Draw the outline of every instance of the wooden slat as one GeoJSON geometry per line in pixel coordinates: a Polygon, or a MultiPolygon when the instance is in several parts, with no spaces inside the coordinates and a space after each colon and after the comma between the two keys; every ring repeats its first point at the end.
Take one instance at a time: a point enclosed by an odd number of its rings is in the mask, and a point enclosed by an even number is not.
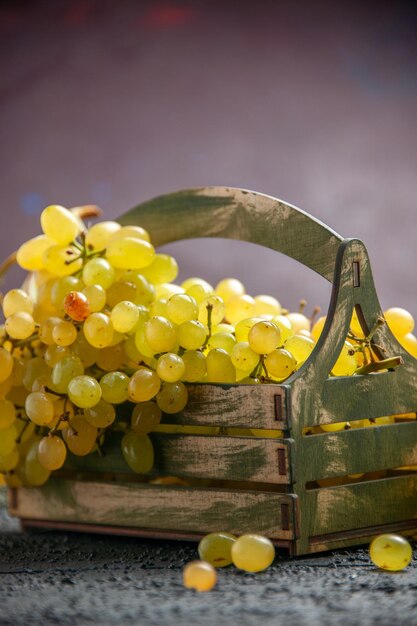
{"type": "Polygon", "coordinates": [[[277,539],[292,539],[294,535],[293,509],[295,497],[288,495],[260,492],[188,488],[132,484],[83,482],[52,479],[42,487],[34,489],[19,488],[11,513],[24,519],[45,520],[171,530],[200,533],[205,533],[223,530],[234,533],[258,532],[277,539]],[[286,530],[282,528],[281,505],[284,505],[286,530]]]}

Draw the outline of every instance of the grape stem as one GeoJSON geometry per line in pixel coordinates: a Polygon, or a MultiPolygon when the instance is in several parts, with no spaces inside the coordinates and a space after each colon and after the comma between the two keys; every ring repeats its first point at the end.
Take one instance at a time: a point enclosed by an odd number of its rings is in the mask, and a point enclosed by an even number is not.
{"type": "Polygon", "coordinates": [[[28,418],[26,419],[22,417],[19,417],[19,419],[23,420],[26,422],[16,440],[16,444],[20,444],[24,433],[28,427],[30,423],[30,419],[28,418]]]}
{"type": "Polygon", "coordinates": [[[212,333],[212,316],[213,306],[210,302],[206,305],[207,313],[207,323],[208,333],[205,341],[202,347],[203,351],[207,346],[211,337],[212,333]]]}
{"type": "Polygon", "coordinates": [[[363,366],[355,371],[355,375],[369,374],[370,373],[383,370],[391,370],[398,366],[403,364],[403,359],[400,355],[395,357],[392,357],[378,361],[374,361],[363,366]]]}

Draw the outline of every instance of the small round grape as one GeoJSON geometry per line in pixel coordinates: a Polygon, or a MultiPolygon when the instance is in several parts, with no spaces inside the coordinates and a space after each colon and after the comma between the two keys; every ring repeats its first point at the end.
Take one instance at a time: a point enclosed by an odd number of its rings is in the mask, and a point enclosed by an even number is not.
{"type": "Polygon", "coordinates": [[[196,560],[191,562],[186,565],[183,571],[183,583],[186,588],[195,589],[196,591],[203,592],[210,591],[215,585],[217,581],[217,575],[215,569],[211,564],[204,561],[200,561],[196,560]]]}

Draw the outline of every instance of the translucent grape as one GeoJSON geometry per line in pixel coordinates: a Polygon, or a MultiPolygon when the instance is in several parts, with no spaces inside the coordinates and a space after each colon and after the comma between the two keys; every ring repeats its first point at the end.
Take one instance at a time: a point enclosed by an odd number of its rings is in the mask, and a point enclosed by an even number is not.
{"type": "Polygon", "coordinates": [[[59,469],[63,466],[66,458],[67,452],[65,444],[61,438],[55,435],[44,436],[39,442],[38,447],[38,461],[46,470],[53,471],[59,469]]]}
{"type": "Polygon", "coordinates": [[[0,444],[0,455],[7,455],[11,453],[15,447],[18,434],[17,427],[15,423],[13,423],[6,428],[1,429],[0,444]]]}
{"type": "Polygon", "coordinates": [[[249,317],[251,318],[246,318],[238,322],[235,327],[235,335],[237,342],[248,341],[248,336],[251,329],[257,322],[265,321],[260,317],[249,317]]]}
{"type": "Polygon", "coordinates": [[[236,325],[241,320],[255,315],[255,301],[253,297],[247,294],[242,294],[244,295],[234,297],[227,302],[225,309],[225,317],[228,322],[236,325]]]}
{"type": "Polygon", "coordinates": [[[100,251],[105,249],[112,236],[118,231],[120,230],[121,226],[117,222],[111,221],[103,221],[91,226],[86,235],[86,245],[90,248],[96,251],[100,251]]]}
{"type": "Polygon", "coordinates": [[[235,566],[245,571],[252,572],[259,572],[269,567],[272,563],[275,557],[275,549],[269,538],[254,534],[246,534],[238,538],[232,546],[231,550],[232,560],[235,566]]]}
{"type": "Polygon", "coordinates": [[[151,264],[155,255],[155,251],[153,246],[149,242],[131,237],[127,237],[109,242],[106,251],[106,256],[108,260],[114,267],[122,269],[141,269],[151,264]]]}
{"type": "Polygon", "coordinates": [[[326,432],[337,432],[342,430],[346,430],[347,422],[337,422],[339,423],[323,424],[320,425],[322,430],[326,432]]]}
{"type": "Polygon", "coordinates": [[[103,348],[109,346],[112,342],[114,334],[114,330],[110,318],[104,313],[99,312],[97,313],[93,313],[85,320],[83,328],[84,336],[91,345],[96,348],[103,348]]]}
{"type": "Polygon", "coordinates": [[[203,561],[192,561],[186,565],[183,571],[183,583],[186,588],[193,589],[199,592],[206,592],[211,590],[215,585],[217,581],[217,575],[215,569],[210,563],[203,561]]]}
{"type": "Polygon", "coordinates": [[[392,307],[384,312],[384,316],[389,327],[393,334],[397,337],[402,337],[408,334],[413,332],[414,326],[415,325],[413,317],[408,311],[402,308],[398,307],[392,307]]]}
{"type": "Polygon", "coordinates": [[[321,334],[325,324],[326,320],[326,316],[320,316],[316,321],[313,326],[311,330],[311,335],[314,341],[317,342],[321,334]]]}
{"type": "Polygon", "coordinates": [[[140,434],[147,434],[155,429],[159,425],[161,418],[161,410],[155,402],[148,401],[146,402],[141,402],[134,407],[131,418],[131,427],[134,432],[140,434]]]}
{"type": "Polygon", "coordinates": [[[298,335],[294,335],[286,341],[284,345],[285,349],[291,353],[298,363],[305,361],[310,355],[314,347],[314,340],[298,335]]]}
{"type": "Polygon", "coordinates": [[[88,311],[92,313],[101,311],[104,307],[106,303],[106,292],[103,287],[97,284],[93,284],[84,288],[82,292],[87,299],[89,307],[88,311]]]}
{"type": "Polygon", "coordinates": [[[346,341],[343,346],[340,354],[336,362],[333,366],[332,371],[333,376],[350,376],[354,373],[357,368],[357,364],[353,348],[351,344],[346,341]]]}
{"type": "Polygon", "coordinates": [[[49,317],[44,320],[41,323],[38,330],[38,335],[41,342],[49,346],[54,345],[55,342],[53,336],[53,330],[56,325],[62,322],[62,319],[59,317],[49,317]]]}
{"type": "Polygon", "coordinates": [[[74,343],[77,337],[77,330],[73,323],[66,321],[62,320],[54,326],[52,334],[55,344],[66,347],[74,343]]]}
{"type": "Polygon", "coordinates": [[[124,333],[129,333],[136,325],[139,319],[139,312],[137,306],[133,302],[127,301],[120,301],[113,309],[110,316],[110,319],[114,329],[119,332],[124,333]]]}
{"type": "Polygon", "coordinates": [[[298,334],[300,330],[305,330],[310,331],[311,324],[309,319],[301,313],[295,312],[287,313],[287,317],[291,323],[294,333],[294,334],[298,334]]]}
{"type": "Polygon", "coordinates": [[[208,352],[206,361],[207,369],[207,382],[230,383],[236,382],[236,371],[229,354],[225,351],[216,347],[208,352]]]}
{"type": "Polygon", "coordinates": [[[171,283],[162,283],[164,284],[159,284],[155,286],[155,295],[156,299],[163,298],[169,299],[172,295],[184,293],[184,290],[179,286],[175,284],[171,283]]]}
{"type": "Polygon", "coordinates": [[[149,472],[152,469],[154,461],[154,452],[152,443],[147,434],[139,434],[133,431],[129,431],[122,437],[121,447],[123,456],[126,462],[132,471],[140,474],[149,472]]]}
{"type": "Polygon", "coordinates": [[[21,312],[25,312],[31,314],[33,313],[33,304],[30,298],[26,292],[21,289],[12,289],[6,293],[3,299],[2,305],[3,311],[5,318],[9,317],[15,313],[21,312]]]}
{"type": "MultiPolygon", "coordinates": [[[[214,291],[212,286],[208,282],[198,279],[202,281],[194,284],[190,284],[187,288],[185,292],[189,295],[195,299],[199,306],[207,297],[214,295],[214,291]]],[[[185,281],[184,285],[188,281],[185,281]]]]}
{"type": "Polygon", "coordinates": [[[198,546],[198,551],[200,559],[209,563],[214,567],[224,567],[232,563],[231,549],[237,538],[232,534],[225,532],[218,532],[214,533],[211,533],[202,538],[198,546]]]}
{"type": "Polygon", "coordinates": [[[167,317],[167,306],[168,298],[158,298],[149,306],[149,313],[150,317],[167,317]]]}
{"type": "Polygon", "coordinates": [[[200,322],[207,326],[208,326],[209,315],[209,311],[211,311],[210,316],[212,326],[219,324],[223,320],[225,312],[225,305],[222,299],[217,296],[213,295],[202,300],[199,305],[199,313],[198,318],[200,322]]]}
{"type": "Polygon", "coordinates": [[[71,291],[65,296],[64,301],[64,311],[69,317],[75,321],[82,322],[87,319],[91,312],[90,308],[89,303],[86,296],[82,292],[76,291],[71,291]]]}
{"type": "Polygon", "coordinates": [[[265,366],[269,374],[273,377],[279,379],[285,379],[296,369],[296,361],[292,354],[286,350],[281,348],[278,348],[266,356],[265,361],[265,366]]]}
{"type": "Polygon", "coordinates": [[[412,559],[412,550],[411,546],[407,540],[399,535],[391,534],[384,534],[375,538],[370,545],[369,551],[371,559],[376,566],[382,569],[390,571],[399,571],[408,566],[412,559]]]}
{"type": "Polygon", "coordinates": [[[69,450],[74,454],[78,456],[85,456],[91,452],[95,445],[98,433],[97,428],[92,425],[85,419],[81,416],[77,415],[71,420],[69,427],[62,431],[63,436],[69,450]]]}
{"type": "Polygon", "coordinates": [[[125,239],[126,237],[130,237],[135,239],[139,239],[150,243],[150,235],[145,229],[140,226],[136,225],[126,225],[121,228],[112,234],[111,241],[114,241],[120,239],[125,239]]]}
{"type": "Polygon", "coordinates": [[[59,360],[54,366],[51,374],[53,390],[63,394],[67,392],[70,382],[76,377],[82,376],[84,373],[84,364],[78,356],[72,355],[59,360]]]}
{"type": "Polygon", "coordinates": [[[68,422],[74,417],[75,412],[73,404],[69,401],[67,397],[61,397],[54,401],[54,417],[53,421],[49,424],[49,428],[58,428],[59,431],[68,426],[68,422]]]}
{"type": "Polygon", "coordinates": [[[173,382],[177,381],[181,379],[185,371],[185,365],[182,358],[176,354],[172,353],[165,353],[159,357],[157,362],[156,371],[158,375],[162,381],[173,382]]]}
{"type": "Polygon", "coordinates": [[[416,358],[417,358],[417,338],[414,334],[410,333],[406,334],[406,335],[399,337],[399,341],[403,348],[410,354],[416,358]]]}
{"type": "Polygon", "coordinates": [[[206,360],[206,356],[202,352],[195,350],[187,350],[182,356],[185,368],[183,376],[183,380],[189,382],[201,382],[205,377],[207,371],[206,360]]]}
{"type": "Polygon", "coordinates": [[[9,454],[4,455],[0,455],[0,472],[9,472],[15,469],[18,464],[19,460],[19,455],[18,451],[15,447],[9,454]]]}
{"type": "Polygon", "coordinates": [[[68,385],[68,396],[75,406],[82,408],[87,408],[95,406],[100,401],[102,393],[101,387],[97,380],[90,376],[84,375],[80,375],[71,380],[68,385]]]}
{"type": "Polygon", "coordinates": [[[248,342],[253,351],[259,354],[268,354],[274,351],[281,343],[281,334],[279,329],[273,322],[265,321],[257,322],[250,330],[248,336],[248,342]]]}
{"type": "Polygon", "coordinates": [[[46,249],[43,255],[43,260],[44,268],[54,276],[67,276],[75,273],[81,270],[83,261],[80,256],[79,250],[73,246],[65,246],[55,245],[46,249]]]}
{"type": "Polygon", "coordinates": [[[129,383],[128,388],[129,399],[135,403],[148,401],[155,397],[159,391],[161,383],[160,379],[157,373],[146,368],[143,368],[136,371],[132,376],[129,383]]]}
{"type": "Polygon", "coordinates": [[[120,371],[115,371],[105,374],[100,380],[100,385],[102,392],[102,399],[112,404],[120,404],[124,402],[128,399],[128,390],[130,379],[128,375],[120,371]]]}
{"type": "Polygon", "coordinates": [[[0,397],[0,438],[1,436],[1,430],[8,428],[12,425],[16,418],[16,410],[14,404],[8,400],[0,397]]]}
{"type": "Polygon", "coordinates": [[[199,310],[197,303],[192,297],[186,294],[175,294],[169,298],[167,304],[167,315],[169,320],[175,324],[181,324],[184,322],[197,319],[199,310]]]}
{"type": "Polygon", "coordinates": [[[248,342],[239,342],[234,345],[231,354],[231,359],[232,363],[235,368],[245,372],[250,372],[258,365],[259,361],[259,354],[253,351],[248,342]]]}
{"type": "Polygon", "coordinates": [[[282,308],[280,302],[275,298],[271,296],[267,295],[258,295],[254,297],[255,305],[255,315],[269,315],[276,316],[281,314],[282,308]]]}
{"type": "Polygon", "coordinates": [[[38,457],[38,451],[39,439],[36,439],[30,446],[26,455],[24,468],[24,472],[28,482],[32,486],[41,486],[47,481],[50,476],[50,471],[43,467],[40,463],[38,457]]]}
{"type": "Polygon", "coordinates": [[[146,279],[154,284],[159,284],[172,282],[178,277],[178,265],[174,257],[166,254],[159,254],[158,252],[155,256],[151,264],[146,267],[142,270],[143,275],[146,279]]]}
{"type": "Polygon", "coordinates": [[[236,339],[232,333],[224,332],[217,332],[212,334],[208,343],[207,348],[209,349],[220,348],[224,350],[229,354],[231,354],[233,350],[236,343],[236,339]]]}
{"type": "Polygon", "coordinates": [[[61,206],[57,205],[50,205],[43,210],[40,217],[41,225],[44,234],[57,243],[62,245],[66,245],[76,239],[80,231],[80,226],[79,222],[73,213],[61,206]]]}
{"type": "Polygon", "coordinates": [[[364,333],[357,314],[356,309],[354,309],[351,320],[350,327],[351,330],[354,335],[358,337],[363,338],[364,337],[364,333]]]}
{"type": "Polygon", "coordinates": [[[75,342],[71,347],[72,351],[81,359],[85,367],[89,367],[95,363],[98,357],[99,353],[99,349],[95,348],[87,341],[82,331],[80,331],[75,342]]]}
{"type": "Polygon", "coordinates": [[[48,367],[43,359],[39,357],[34,357],[34,358],[27,360],[24,365],[23,379],[22,379],[24,387],[29,391],[31,391],[35,380],[44,376],[48,376],[50,372],[48,367]]]}
{"type": "Polygon", "coordinates": [[[197,320],[188,320],[179,325],[177,329],[177,336],[179,345],[188,350],[196,350],[202,347],[206,339],[208,330],[202,323],[197,320]]]}
{"type": "Polygon", "coordinates": [[[161,389],[156,396],[156,400],[159,407],[163,412],[170,414],[178,413],[184,409],[188,401],[188,394],[186,386],[180,381],[172,383],[167,382],[163,384],[161,389]]]}
{"type": "Polygon", "coordinates": [[[116,413],[115,409],[112,404],[104,400],[100,400],[94,407],[91,407],[84,410],[84,416],[87,421],[93,426],[97,428],[106,428],[111,425],[114,421],[116,417],[116,413]]]}
{"type": "Polygon", "coordinates": [[[279,328],[281,335],[281,346],[289,338],[294,335],[294,331],[292,327],[291,323],[287,316],[283,315],[278,315],[273,317],[271,321],[279,328]]]}
{"type": "Polygon", "coordinates": [[[155,353],[171,351],[175,346],[177,341],[177,334],[176,329],[172,322],[165,318],[159,316],[150,318],[150,320],[146,322],[144,330],[145,332],[145,338],[149,346],[155,353]]]}
{"type": "Polygon", "coordinates": [[[6,319],[5,324],[5,328],[9,336],[15,339],[23,340],[28,338],[34,333],[35,327],[35,322],[33,318],[29,313],[23,312],[15,313],[6,319]]]}
{"type": "Polygon", "coordinates": [[[231,298],[245,294],[245,288],[243,284],[238,279],[232,278],[227,278],[222,280],[216,285],[215,290],[216,295],[222,299],[224,303],[227,303],[231,298]]]}
{"type": "Polygon", "coordinates": [[[98,366],[105,371],[109,372],[120,369],[126,360],[126,355],[123,342],[117,345],[101,349],[98,354],[96,362],[98,366]]]}
{"type": "Polygon", "coordinates": [[[26,399],[25,408],[26,413],[30,420],[36,424],[42,426],[48,425],[54,419],[54,405],[47,393],[41,391],[37,391],[29,394],[26,399]]]}
{"type": "Polygon", "coordinates": [[[7,380],[11,375],[13,370],[14,362],[12,355],[4,347],[0,347],[0,382],[7,380]]]}
{"type": "Polygon", "coordinates": [[[40,235],[31,239],[30,239],[20,246],[16,255],[16,260],[19,266],[26,270],[31,272],[41,270],[44,266],[43,258],[46,250],[53,245],[53,241],[48,237],[44,235],[40,235]]]}
{"type": "Polygon", "coordinates": [[[87,287],[95,284],[99,285],[105,289],[108,289],[115,279],[115,271],[111,264],[105,259],[100,257],[96,257],[87,262],[84,266],[82,276],[84,282],[87,287]]]}
{"type": "Polygon", "coordinates": [[[64,312],[64,301],[65,297],[69,292],[74,291],[81,291],[83,286],[82,282],[79,278],[72,276],[65,276],[54,281],[50,292],[51,301],[55,308],[60,312],[64,312]]]}
{"type": "Polygon", "coordinates": [[[45,350],[44,357],[45,362],[48,366],[48,367],[52,368],[61,360],[67,357],[72,356],[72,351],[67,347],[63,347],[55,344],[50,346],[45,350]]]}

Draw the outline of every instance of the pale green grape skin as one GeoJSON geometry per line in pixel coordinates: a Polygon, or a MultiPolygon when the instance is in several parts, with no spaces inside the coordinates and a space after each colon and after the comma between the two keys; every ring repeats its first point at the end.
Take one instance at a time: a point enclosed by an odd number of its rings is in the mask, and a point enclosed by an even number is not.
{"type": "Polygon", "coordinates": [[[225,305],[223,301],[220,297],[215,295],[212,295],[202,300],[199,306],[199,313],[198,318],[200,322],[207,326],[208,326],[209,314],[209,309],[211,309],[211,325],[214,326],[222,322],[225,314],[225,305]]]}
{"type": "Polygon", "coordinates": [[[190,320],[196,320],[198,316],[199,310],[197,303],[190,295],[180,293],[182,294],[175,294],[168,299],[167,306],[167,316],[170,321],[178,325],[190,320]]]}
{"type": "Polygon", "coordinates": [[[207,382],[228,383],[232,383],[236,382],[236,371],[229,354],[225,351],[219,348],[214,348],[208,352],[206,361],[207,369],[207,382]]]}
{"type": "Polygon", "coordinates": [[[161,420],[161,410],[155,402],[151,401],[136,403],[131,416],[131,429],[138,434],[147,434],[155,429],[159,424],[161,420]]]}
{"type": "Polygon", "coordinates": [[[38,459],[38,453],[39,439],[36,439],[29,448],[26,455],[24,467],[25,475],[29,484],[32,486],[41,486],[49,479],[51,472],[41,465],[38,459]]]}
{"type": "Polygon", "coordinates": [[[291,374],[292,374],[296,367],[296,361],[292,354],[286,350],[281,348],[278,348],[266,356],[265,361],[265,365],[268,372],[272,377],[279,379],[285,379],[291,374]]]}
{"type": "Polygon", "coordinates": [[[245,294],[246,290],[242,282],[237,279],[233,278],[227,278],[222,280],[216,285],[215,290],[216,295],[222,298],[225,303],[229,301],[231,298],[245,294]]]}
{"type": "Polygon", "coordinates": [[[94,406],[101,400],[102,391],[98,382],[90,376],[84,375],[77,376],[71,380],[68,386],[68,396],[74,405],[80,408],[89,408],[94,406]]]}
{"type": "Polygon", "coordinates": [[[78,456],[84,456],[90,453],[95,446],[98,433],[97,428],[92,425],[81,415],[76,415],[71,421],[69,426],[62,431],[63,436],[69,450],[74,454],[78,456]]]}
{"type": "Polygon", "coordinates": [[[52,374],[51,374],[53,389],[55,391],[62,394],[67,393],[68,387],[71,381],[76,377],[82,376],[84,373],[84,365],[80,358],[76,356],[70,356],[64,358],[57,362],[52,369],[52,374]]]}
{"type": "Polygon", "coordinates": [[[49,346],[56,344],[53,337],[53,330],[56,325],[62,322],[62,318],[54,316],[47,318],[41,322],[38,331],[38,336],[42,343],[49,346]]]}
{"type": "Polygon", "coordinates": [[[48,425],[54,419],[54,405],[47,393],[41,391],[37,391],[29,394],[26,399],[25,408],[26,413],[30,420],[36,424],[42,426],[48,425]]]}
{"type": "Polygon", "coordinates": [[[100,400],[94,407],[86,408],[84,411],[84,416],[87,421],[93,426],[97,428],[106,428],[111,425],[114,421],[116,417],[116,413],[115,409],[112,404],[104,400],[100,400]]]}
{"type": "Polygon", "coordinates": [[[251,348],[258,354],[269,354],[281,345],[281,334],[279,328],[272,322],[264,320],[266,321],[258,322],[250,329],[248,336],[248,341],[251,348]]]}
{"type": "Polygon", "coordinates": [[[90,367],[96,363],[99,353],[99,349],[91,345],[87,340],[84,335],[83,331],[80,331],[74,343],[71,347],[71,349],[81,360],[86,368],[90,367]]]}
{"type": "Polygon", "coordinates": [[[23,312],[17,312],[12,315],[6,319],[5,324],[5,328],[8,335],[14,339],[23,340],[28,338],[34,333],[35,327],[35,322],[33,318],[29,313],[23,312]]]}
{"type": "Polygon", "coordinates": [[[175,347],[177,340],[177,333],[174,324],[168,319],[161,317],[153,317],[145,323],[144,329],[146,341],[151,349],[156,353],[163,352],[169,352],[175,347]]]}
{"type": "Polygon", "coordinates": [[[112,404],[120,404],[124,402],[128,399],[128,388],[130,380],[129,376],[123,372],[119,371],[115,371],[105,374],[100,380],[100,385],[102,392],[102,399],[112,404]]]}
{"type": "Polygon", "coordinates": [[[21,289],[12,289],[6,293],[3,299],[2,303],[3,313],[5,318],[9,317],[14,314],[20,312],[25,312],[32,315],[33,311],[33,303],[27,293],[21,289]]]}
{"type": "Polygon", "coordinates": [[[178,413],[184,409],[188,400],[188,394],[186,386],[180,381],[172,383],[167,382],[163,384],[161,389],[156,396],[156,400],[159,407],[163,412],[170,414],[178,413]]]}
{"type": "Polygon", "coordinates": [[[1,429],[0,444],[0,455],[6,456],[12,452],[16,445],[16,441],[18,434],[17,428],[15,423],[13,423],[6,428],[1,429]]]}
{"type": "Polygon", "coordinates": [[[215,348],[219,348],[225,350],[230,356],[236,344],[236,339],[232,333],[220,331],[213,333],[209,340],[207,345],[207,349],[210,350],[215,348]]]}
{"type": "Polygon", "coordinates": [[[231,549],[237,538],[233,534],[225,532],[218,532],[216,533],[211,533],[202,538],[198,546],[198,551],[200,559],[209,563],[214,567],[224,567],[230,565],[232,562],[231,549]]]}
{"type": "Polygon", "coordinates": [[[129,333],[136,325],[139,319],[139,312],[137,306],[133,302],[127,301],[120,301],[113,309],[110,316],[111,322],[115,331],[122,333],[129,333]]]}
{"type": "Polygon", "coordinates": [[[0,382],[6,381],[11,375],[13,371],[13,367],[14,363],[12,355],[4,347],[0,347],[0,382]]]}
{"type": "Polygon", "coordinates": [[[277,315],[270,320],[279,328],[281,335],[281,340],[282,344],[295,334],[291,323],[287,316],[283,315],[277,315]]]}
{"type": "Polygon", "coordinates": [[[106,292],[104,288],[100,285],[96,284],[91,285],[86,287],[81,292],[86,296],[90,309],[91,313],[100,312],[104,307],[106,303],[106,292]]]}
{"type": "Polygon", "coordinates": [[[50,205],[43,210],[40,218],[42,229],[45,235],[60,245],[66,245],[76,239],[80,231],[80,225],[74,214],[65,208],[59,205],[50,205]]]}
{"type": "Polygon", "coordinates": [[[147,434],[139,434],[133,431],[129,431],[122,437],[121,447],[123,456],[130,469],[136,473],[140,474],[149,472],[152,469],[154,461],[154,453],[152,443],[147,434]]]}
{"type": "Polygon", "coordinates": [[[82,269],[82,259],[80,258],[78,249],[72,246],[53,245],[45,250],[43,257],[43,262],[44,268],[54,276],[64,277],[76,273],[82,269]]]}
{"type": "Polygon", "coordinates": [[[45,362],[49,368],[53,368],[58,362],[67,357],[73,356],[71,349],[67,347],[59,346],[55,344],[54,345],[48,346],[44,353],[44,358],[45,362]]]}
{"type": "Polygon", "coordinates": [[[254,298],[247,294],[233,297],[226,303],[225,312],[225,317],[228,322],[236,325],[240,321],[255,315],[255,302],[254,298]]]}
{"type": "Polygon", "coordinates": [[[202,382],[205,378],[207,370],[206,360],[206,356],[202,352],[195,350],[187,350],[182,356],[183,361],[185,366],[185,372],[184,370],[183,380],[187,382],[202,382]]]}
{"type": "Polygon", "coordinates": [[[60,346],[67,347],[74,343],[77,337],[77,330],[73,323],[63,320],[54,326],[52,333],[53,338],[55,343],[60,346]]]}
{"type": "Polygon", "coordinates": [[[86,237],[86,245],[96,251],[100,251],[105,249],[113,234],[120,230],[121,226],[117,222],[111,221],[103,221],[91,226],[87,232],[86,237]]]}
{"type": "Polygon", "coordinates": [[[156,369],[158,375],[162,381],[173,382],[180,380],[183,376],[185,371],[185,365],[183,359],[178,355],[174,353],[165,353],[158,358],[156,369]]]}
{"type": "Polygon", "coordinates": [[[173,282],[177,277],[178,273],[178,264],[174,257],[164,254],[157,253],[155,256],[151,264],[142,270],[144,277],[155,285],[158,284],[173,282]]]}
{"type": "Polygon", "coordinates": [[[369,551],[371,559],[376,566],[382,569],[390,571],[399,571],[408,566],[412,559],[412,548],[408,541],[403,537],[393,534],[384,534],[375,538],[370,545],[369,551]]]}
{"type": "Polygon", "coordinates": [[[177,336],[179,345],[188,350],[196,350],[202,347],[207,337],[208,329],[202,323],[197,320],[188,320],[179,325],[177,329],[177,336]]]}
{"type": "Polygon", "coordinates": [[[103,313],[97,312],[99,313],[93,313],[87,317],[84,323],[83,330],[84,336],[91,345],[96,348],[103,348],[109,346],[112,342],[114,335],[114,330],[109,317],[103,313]]]}
{"type": "Polygon", "coordinates": [[[235,566],[247,572],[258,572],[263,570],[271,565],[275,557],[275,549],[271,541],[267,538],[260,535],[252,534],[247,534],[239,537],[233,545],[231,549],[232,560],[235,566]]]}
{"type": "Polygon", "coordinates": [[[124,342],[116,345],[99,350],[98,355],[96,361],[98,367],[105,371],[109,372],[121,369],[126,360],[125,344],[124,342]]]}
{"type": "Polygon", "coordinates": [[[231,360],[233,365],[237,370],[241,370],[247,373],[252,371],[258,364],[260,359],[259,354],[258,354],[252,350],[248,342],[245,341],[236,343],[231,353],[231,360]]]}
{"type": "Polygon", "coordinates": [[[130,400],[135,403],[148,401],[155,397],[159,391],[161,385],[161,381],[157,373],[146,368],[141,368],[134,373],[131,378],[128,387],[128,395],[130,400]]]}
{"type": "Polygon", "coordinates": [[[19,455],[18,451],[15,447],[9,454],[4,455],[0,455],[0,472],[9,472],[16,468],[18,464],[19,460],[19,455]]]}
{"type": "Polygon", "coordinates": [[[20,246],[16,254],[16,260],[19,266],[24,269],[31,272],[41,270],[44,268],[43,258],[45,251],[53,245],[53,240],[44,235],[40,235],[31,239],[30,239],[20,246]]]}
{"type": "Polygon", "coordinates": [[[65,444],[61,438],[55,435],[44,436],[39,442],[38,449],[38,461],[46,470],[53,471],[59,469],[62,467],[66,459],[67,451],[65,444]]]}
{"type": "Polygon", "coordinates": [[[72,291],[80,291],[82,288],[82,283],[81,279],[71,275],[69,276],[65,276],[61,278],[56,279],[51,287],[50,295],[52,304],[59,312],[64,313],[64,307],[63,305],[65,296],[72,291]]]}
{"type": "Polygon", "coordinates": [[[155,253],[154,247],[148,242],[140,239],[136,239],[132,237],[128,237],[110,241],[106,249],[106,256],[109,261],[115,268],[126,269],[141,269],[150,265],[154,259],[155,253]]]}
{"type": "Polygon", "coordinates": [[[0,398],[0,438],[1,436],[1,430],[8,428],[15,422],[16,418],[16,410],[14,404],[9,400],[4,398],[0,398]]]}
{"type": "Polygon", "coordinates": [[[82,274],[83,281],[86,286],[99,285],[104,289],[108,289],[115,279],[115,273],[114,269],[106,259],[99,257],[89,260],[84,266],[82,274]]]}
{"type": "Polygon", "coordinates": [[[337,360],[332,369],[332,374],[335,376],[350,376],[354,373],[357,368],[357,364],[356,359],[354,353],[353,346],[346,341],[337,360]]]}
{"type": "Polygon", "coordinates": [[[24,365],[23,379],[22,380],[24,387],[31,392],[34,381],[38,378],[49,375],[50,371],[48,367],[43,359],[39,357],[34,357],[26,361],[24,365]]]}
{"type": "Polygon", "coordinates": [[[315,345],[313,340],[309,338],[299,335],[293,335],[285,342],[284,347],[287,351],[291,353],[298,363],[305,361],[310,355],[315,345]]]}
{"type": "Polygon", "coordinates": [[[281,314],[282,309],[281,305],[277,299],[271,296],[267,295],[258,295],[254,297],[255,305],[255,315],[270,315],[275,316],[281,314]]]}

